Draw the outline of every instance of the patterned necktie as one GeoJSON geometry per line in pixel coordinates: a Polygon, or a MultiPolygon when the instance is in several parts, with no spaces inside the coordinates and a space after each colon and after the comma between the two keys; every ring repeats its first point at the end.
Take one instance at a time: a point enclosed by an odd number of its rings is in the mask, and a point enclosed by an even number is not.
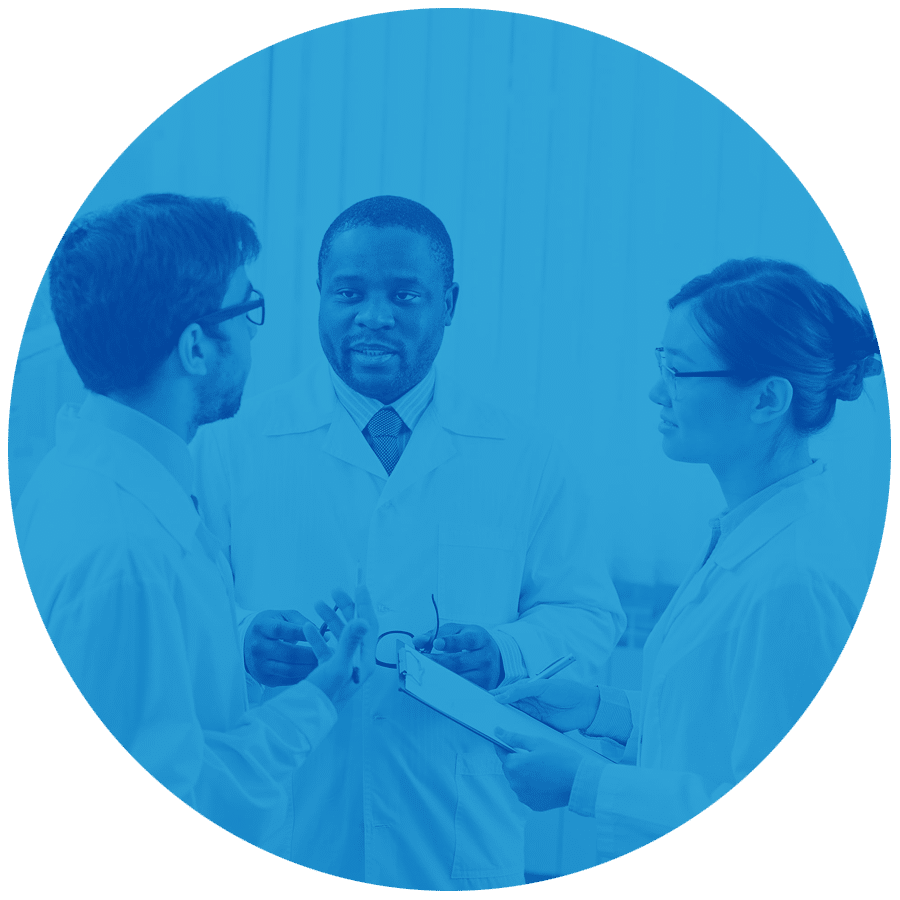
{"type": "Polygon", "coordinates": [[[364,435],[389,476],[395,467],[401,455],[400,443],[398,438],[403,426],[403,420],[392,407],[386,406],[374,414],[368,423],[364,431],[364,435]]]}

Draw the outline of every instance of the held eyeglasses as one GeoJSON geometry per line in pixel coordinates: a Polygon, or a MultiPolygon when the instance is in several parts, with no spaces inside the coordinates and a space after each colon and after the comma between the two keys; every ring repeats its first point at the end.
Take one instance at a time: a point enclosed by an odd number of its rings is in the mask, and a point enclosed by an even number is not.
{"type": "Polygon", "coordinates": [[[687,372],[678,371],[667,364],[664,348],[658,346],[655,350],[656,359],[663,381],[667,389],[673,397],[676,396],[677,378],[719,378],[740,377],[742,373],[732,370],[722,370],[687,372]]]}
{"type": "MultiPolygon", "coordinates": [[[[412,638],[416,637],[413,633],[403,630],[389,630],[379,635],[376,641],[375,649],[376,665],[392,669],[397,669],[397,663],[386,661],[378,656],[382,640],[391,635],[402,635],[412,638]]],[[[435,612],[436,622],[434,631],[420,652],[427,654],[431,654],[440,626],[440,617],[436,601],[432,593],[431,600],[435,612]]],[[[328,624],[324,621],[319,630],[323,638],[328,629],[328,624]]],[[[390,649],[383,652],[387,653],[394,649],[392,645],[390,649]]],[[[338,606],[333,609],[338,612],[338,606]]]]}

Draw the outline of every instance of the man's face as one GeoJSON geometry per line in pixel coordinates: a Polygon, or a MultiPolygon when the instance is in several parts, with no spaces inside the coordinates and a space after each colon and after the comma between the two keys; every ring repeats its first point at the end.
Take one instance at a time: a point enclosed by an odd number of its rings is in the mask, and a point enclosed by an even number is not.
{"type": "Polygon", "coordinates": [[[367,225],[338,234],[322,269],[320,283],[319,335],[323,350],[334,371],[351,389],[388,405],[424,379],[440,348],[445,327],[451,324],[458,293],[457,283],[446,287],[438,260],[427,237],[401,227],[376,228],[367,225]]]}
{"type": "MultiPolygon", "coordinates": [[[[239,409],[243,391],[251,366],[250,342],[256,334],[258,327],[249,321],[244,314],[222,322],[217,327],[225,339],[215,341],[215,349],[210,364],[210,372],[198,385],[197,425],[207,424],[234,416],[239,409]]],[[[249,299],[252,287],[243,266],[233,274],[221,308],[240,304],[249,299]]]]}

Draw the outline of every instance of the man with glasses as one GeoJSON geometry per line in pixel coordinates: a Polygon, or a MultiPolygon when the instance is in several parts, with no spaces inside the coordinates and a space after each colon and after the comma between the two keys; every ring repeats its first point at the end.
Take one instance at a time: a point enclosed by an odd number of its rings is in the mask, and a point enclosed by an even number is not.
{"type": "Polygon", "coordinates": [[[320,663],[308,678],[262,708],[250,710],[233,610],[233,575],[217,542],[200,519],[192,490],[192,461],[187,447],[200,425],[236,414],[250,366],[250,342],[264,319],[264,299],[250,284],[244,267],[261,249],[252,222],[220,201],[152,194],[74,223],[63,238],[50,265],[51,302],[65,348],[89,392],[82,406],[59,414],[57,445],[39,466],[16,508],[16,526],[26,572],[44,623],[75,683],[112,734],[152,775],[184,801],[238,836],[282,855],[292,775],[335,722],[336,708],[354,692],[353,665],[365,676],[375,667],[371,648],[377,628],[364,589],[357,590],[357,612],[348,596],[338,596],[342,616],[330,616],[340,640],[334,653],[311,627],[306,632],[320,663]]]}
{"type": "Polygon", "coordinates": [[[376,672],[298,777],[291,859],[346,878],[400,887],[439,890],[500,887],[523,882],[525,811],[508,789],[492,744],[398,691],[396,640],[413,641],[436,660],[486,690],[532,674],[570,653],[582,678],[594,678],[620,635],[625,620],[603,563],[595,516],[567,476],[551,440],[465,392],[433,367],[458,301],[450,239],[441,221],[421,204],[400,197],[375,197],[356,204],[337,216],[323,238],[319,258],[319,335],[325,358],[289,383],[257,397],[235,420],[200,432],[198,470],[201,504],[217,536],[230,548],[238,603],[256,613],[245,622],[244,652],[247,669],[269,691],[301,680],[316,664],[301,630],[315,597],[354,584],[362,570],[380,621],[376,672]]]}

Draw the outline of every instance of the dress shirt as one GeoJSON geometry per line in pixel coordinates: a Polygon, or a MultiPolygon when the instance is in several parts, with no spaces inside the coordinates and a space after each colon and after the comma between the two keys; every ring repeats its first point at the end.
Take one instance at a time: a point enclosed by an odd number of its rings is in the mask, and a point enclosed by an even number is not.
{"type": "MultiPolygon", "coordinates": [[[[433,399],[436,377],[434,365],[422,381],[393,403],[387,404],[361,394],[350,387],[330,368],[330,377],[338,400],[347,411],[360,431],[363,432],[374,414],[387,405],[391,406],[400,417],[404,425],[397,437],[402,457],[413,431],[433,399]]],[[[507,685],[519,680],[528,674],[521,651],[516,642],[502,630],[488,629],[500,651],[504,675],[498,687],[507,685]]],[[[245,633],[249,620],[245,612],[241,610],[241,634],[245,633]]]]}

